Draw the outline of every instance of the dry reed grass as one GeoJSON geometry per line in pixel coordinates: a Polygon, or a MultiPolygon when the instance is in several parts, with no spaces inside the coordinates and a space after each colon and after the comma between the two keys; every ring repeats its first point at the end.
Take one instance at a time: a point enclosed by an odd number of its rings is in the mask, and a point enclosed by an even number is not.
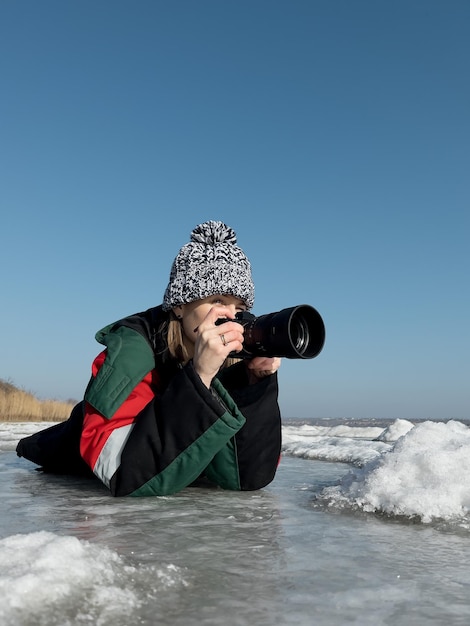
{"type": "Polygon", "coordinates": [[[74,401],[64,402],[53,400],[40,400],[30,393],[20,389],[11,383],[0,379],[0,421],[63,421],[68,418],[75,403],[74,401]]]}

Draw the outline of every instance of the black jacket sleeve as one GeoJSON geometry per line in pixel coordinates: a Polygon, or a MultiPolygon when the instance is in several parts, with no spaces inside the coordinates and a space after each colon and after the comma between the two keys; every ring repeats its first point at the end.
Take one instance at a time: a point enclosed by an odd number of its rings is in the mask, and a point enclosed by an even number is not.
{"type": "Polygon", "coordinates": [[[281,449],[281,419],[278,401],[278,380],[277,373],[262,379],[256,383],[249,386],[247,371],[244,363],[240,362],[222,371],[219,377],[221,381],[246,419],[244,426],[239,430],[235,437],[240,485],[241,490],[254,490],[264,487],[273,480],[280,459],[281,449]]]}

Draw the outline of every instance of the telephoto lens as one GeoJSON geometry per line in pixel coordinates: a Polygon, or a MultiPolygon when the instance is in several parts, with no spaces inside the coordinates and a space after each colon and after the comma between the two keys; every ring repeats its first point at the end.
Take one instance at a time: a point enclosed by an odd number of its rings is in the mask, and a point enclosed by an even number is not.
{"type": "MultiPolygon", "coordinates": [[[[248,312],[241,312],[237,314],[234,320],[244,326],[244,342],[242,351],[231,355],[240,358],[252,358],[256,356],[281,357],[296,359],[310,359],[316,357],[322,350],[325,339],[325,327],[322,318],[316,309],[309,305],[299,305],[276,312],[267,314],[257,317],[248,312]]],[[[230,320],[222,319],[217,321],[217,325],[230,320]]]]}

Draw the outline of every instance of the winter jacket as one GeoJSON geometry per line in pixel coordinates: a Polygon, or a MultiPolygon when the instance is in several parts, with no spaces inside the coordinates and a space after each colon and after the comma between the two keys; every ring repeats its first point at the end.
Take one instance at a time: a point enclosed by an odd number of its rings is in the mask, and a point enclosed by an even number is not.
{"type": "Polygon", "coordinates": [[[278,389],[276,373],[249,386],[245,366],[242,362],[221,370],[209,389],[201,382],[190,361],[182,367],[169,356],[166,341],[168,316],[159,306],[111,324],[97,333],[96,339],[106,347],[93,362],[91,379],[82,402],[74,408],[69,420],[20,441],[17,450],[18,454],[42,466],[45,471],[72,473],[93,473],[117,496],[131,495],[135,496],[164,495],[174,493],[198,481],[204,480],[226,489],[251,490],[262,488],[273,480],[279,460],[281,440],[281,420],[277,401],[278,389]]]}

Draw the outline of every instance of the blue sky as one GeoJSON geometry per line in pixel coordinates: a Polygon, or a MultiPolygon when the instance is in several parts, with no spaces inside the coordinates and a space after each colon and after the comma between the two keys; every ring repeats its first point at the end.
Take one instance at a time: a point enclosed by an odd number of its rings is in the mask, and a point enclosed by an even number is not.
{"type": "Polygon", "coordinates": [[[222,219],[237,231],[238,241],[252,262],[256,287],[255,315],[305,303],[315,306],[324,318],[328,335],[323,352],[314,360],[285,360],[280,371],[280,403],[284,417],[470,418],[469,382],[470,320],[469,270],[470,4],[467,0],[354,0],[175,0],[106,0],[3,0],[0,10],[1,99],[0,169],[2,300],[0,311],[0,376],[44,398],[80,398],[89,378],[91,361],[100,349],[93,334],[105,324],[161,302],[173,258],[197,224],[208,219],[222,219]]]}

